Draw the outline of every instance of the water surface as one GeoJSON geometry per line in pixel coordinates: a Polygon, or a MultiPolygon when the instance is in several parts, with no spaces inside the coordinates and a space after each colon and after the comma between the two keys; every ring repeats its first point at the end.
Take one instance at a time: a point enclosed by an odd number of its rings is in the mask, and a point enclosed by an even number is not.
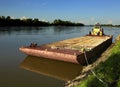
{"type": "MultiPolygon", "coordinates": [[[[44,44],[53,42],[70,38],[79,37],[87,34],[92,28],[93,27],[63,27],[59,26],[60,27],[54,27],[50,26],[52,27],[1,27],[0,30],[0,87],[61,87],[67,79],[68,80],[69,80],[80,74],[82,67],[79,65],[62,62],[45,59],[29,56],[28,56],[24,54],[19,51],[19,47],[28,45],[33,42],[37,43],[38,44],[44,44]]],[[[114,38],[120,33],[120,28],[110,27],[104,27],[104,30],[106,34],[111,34],[115,37],[114,38]]]]}

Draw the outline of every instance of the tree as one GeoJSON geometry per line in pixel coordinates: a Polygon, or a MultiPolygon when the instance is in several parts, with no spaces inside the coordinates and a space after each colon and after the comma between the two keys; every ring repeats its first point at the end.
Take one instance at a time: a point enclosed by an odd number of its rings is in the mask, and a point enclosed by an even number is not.
{"type": "Polygon", "coordinates": [[[62,20],[59,19],[55,19],[53,23],[54,25],[58,25],[62,24],[62,20]]]}
{"type": "Polygon", "coordinates": [[[6,20],[11,20],[11,18],[12,17],[8,16],[7,15],[6,20]]]}
{"type": "Polygon", "coordinates": [[[40,25],[39,24],[39,19],[35,18],[33,21],[33,25],[36,26],[40,25]]]}
{"type": "Polygon", "coordinates": [[[6,16],[0,16],[0,26],[48,26],[52,25],[59,26],[84,26],[84,24],[80,23],[74,23],[70,21],[64,21],[60,19],[55,19],[53,23],[51,23],[43,21],[39,21],[39,19],[38,18],[32,19],[33,18],[21,19],[13,19],[9,16],[5,17],[6,16]]]}
{"type": "Polygon", "coordinates": [[[64,21],[59,19],[55,19],[53,23],[53,25],[60,26],[58,25],[67,26],[84,26],[84,24],[80,23],[74,23],[70,21],[64,21]]]}

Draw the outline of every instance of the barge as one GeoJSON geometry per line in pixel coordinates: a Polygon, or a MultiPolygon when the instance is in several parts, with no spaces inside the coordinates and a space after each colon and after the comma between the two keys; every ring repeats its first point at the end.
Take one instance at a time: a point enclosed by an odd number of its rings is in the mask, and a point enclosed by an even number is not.
{"type": "Polygon", "coordinates": [[[38,46],[37,44],[32,43],[30,46],[20,47],[19,50],[28,55],[39,57],[40,57],[56,60],[67,62],[79,64],[84,64],[86,63],[86,59],[87,57],[87,61],[88,61],[93,58],[94,58],[99,55],[105,50],[112,44],[112,36],[110,35],[105,35],[102,28],[100,26],[96,25],[95,25],[91,32],[88,33],[90,34],[81,37],[69,39],[61,41],[51,43],[38,46]]]}

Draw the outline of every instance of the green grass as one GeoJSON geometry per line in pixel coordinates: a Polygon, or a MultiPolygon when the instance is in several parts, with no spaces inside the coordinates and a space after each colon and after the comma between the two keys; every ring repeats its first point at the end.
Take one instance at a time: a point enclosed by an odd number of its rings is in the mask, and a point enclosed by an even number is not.
{"type": "Polygon", "coordinates": [[[100,82],[92,73],[84,80],[80,83],[81,84],[76,87],[120,87],[120,41],[118,42],[117,42],[113,48],[111,50],[109,58],[104,62],[100,63],[99,66],[97,66],[94,70],[95,74],[96,72],[97,77],[98,77],[104,81],[104,83],[100,82]]]}

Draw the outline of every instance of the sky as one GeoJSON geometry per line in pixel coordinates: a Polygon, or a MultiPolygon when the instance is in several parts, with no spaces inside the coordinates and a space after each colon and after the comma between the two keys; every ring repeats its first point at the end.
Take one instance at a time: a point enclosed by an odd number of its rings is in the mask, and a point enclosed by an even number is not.
{"type": "Polygon", "coordinates": [[[117,25],[115,24],[120,24],[120,0],[0,0],[0,16],[10,16],[14,18],[20,18],[24,17],[31,18],[37,18],[40,20],[52,22],[56,19],[59,19],[74,22],[78,22],[86,24],[94,24],[100,22],[98,23],[105,24],[112,24],[117,25]]]}

